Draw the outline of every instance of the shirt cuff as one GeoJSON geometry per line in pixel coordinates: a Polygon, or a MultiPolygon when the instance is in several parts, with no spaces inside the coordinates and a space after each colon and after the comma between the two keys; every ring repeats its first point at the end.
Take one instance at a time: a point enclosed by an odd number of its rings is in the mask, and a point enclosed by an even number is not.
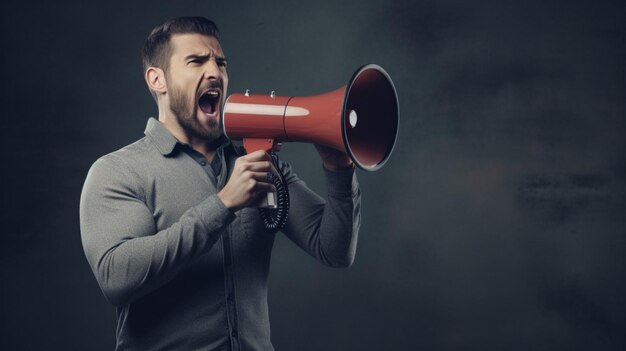
{"type": "Polygon", "coordinates": [[[326,184],[328,195],[335,196],[355,196],[358,192],[359,187],[354,167],[335,171],[330,171],[323,167],[326,178],[326,184]]]}

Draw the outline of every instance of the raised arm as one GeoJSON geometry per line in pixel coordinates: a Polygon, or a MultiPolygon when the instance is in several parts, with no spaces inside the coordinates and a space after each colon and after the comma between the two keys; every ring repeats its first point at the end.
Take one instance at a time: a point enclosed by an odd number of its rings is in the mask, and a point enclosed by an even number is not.
{"type": "Polygon", "coordinates": [[[353,262],[355,257],[358,233],[360,226],[360,211],[361,195],[356,176],[352,168],[336,171],[324,170],[326,181],[327,196],[325,200],[308,188],[304,182],[296,177],[287,163],[282,166],[288,180],[291,205],[289,219],[283,231],[293,242],[324,264],[333,267],[349,267],[353,262]]]}

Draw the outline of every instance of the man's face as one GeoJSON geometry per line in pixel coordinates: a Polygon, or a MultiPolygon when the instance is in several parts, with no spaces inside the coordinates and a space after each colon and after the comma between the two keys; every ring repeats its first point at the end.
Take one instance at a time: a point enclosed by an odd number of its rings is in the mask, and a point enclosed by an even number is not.
{"type": "Polygon", "coordinates": [[[226,61],[220,45],[216,38],[199,34],[175,34],[170,39],[172,54],[166,76],[167,87],[169,96],[170,108],[183,130],[191,137],[201,138],[210,141],[217,139],[222,133],[220,114],[227,88],[228,80],[226,69],[226,61]]]}

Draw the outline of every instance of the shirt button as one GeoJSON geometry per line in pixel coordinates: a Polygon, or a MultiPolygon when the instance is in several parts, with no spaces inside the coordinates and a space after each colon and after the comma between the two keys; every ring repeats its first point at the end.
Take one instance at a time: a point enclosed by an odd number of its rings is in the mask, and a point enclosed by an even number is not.
{"type": "Polygon", "coordinates": [[[228,301],[232,302],[233,300],[233,295],[231,294],[229,294],[227,298],[228,300],[228,301]]]}
{"type": "Polygon", "coordinates": [[[206,160],[201,160],[200,163],[202,166],[206,166],[207,163],[206,160]]]}
{"type": "Polygon", "coordinates": [[[236,339],[237,335],[236,329],[233,329],[231,335],[234,339],[235,337],[236,339]]]}

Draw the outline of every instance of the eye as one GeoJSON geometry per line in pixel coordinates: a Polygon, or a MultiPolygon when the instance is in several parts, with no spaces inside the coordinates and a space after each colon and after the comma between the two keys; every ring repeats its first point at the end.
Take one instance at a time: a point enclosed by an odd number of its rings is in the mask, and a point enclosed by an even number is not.
{"type": "Polygon", "coordinates": [[[227,60],[225,59],[216,59],[216,62],[219,67],[221,67],[226,68],[227,66],[227,60]]]}

